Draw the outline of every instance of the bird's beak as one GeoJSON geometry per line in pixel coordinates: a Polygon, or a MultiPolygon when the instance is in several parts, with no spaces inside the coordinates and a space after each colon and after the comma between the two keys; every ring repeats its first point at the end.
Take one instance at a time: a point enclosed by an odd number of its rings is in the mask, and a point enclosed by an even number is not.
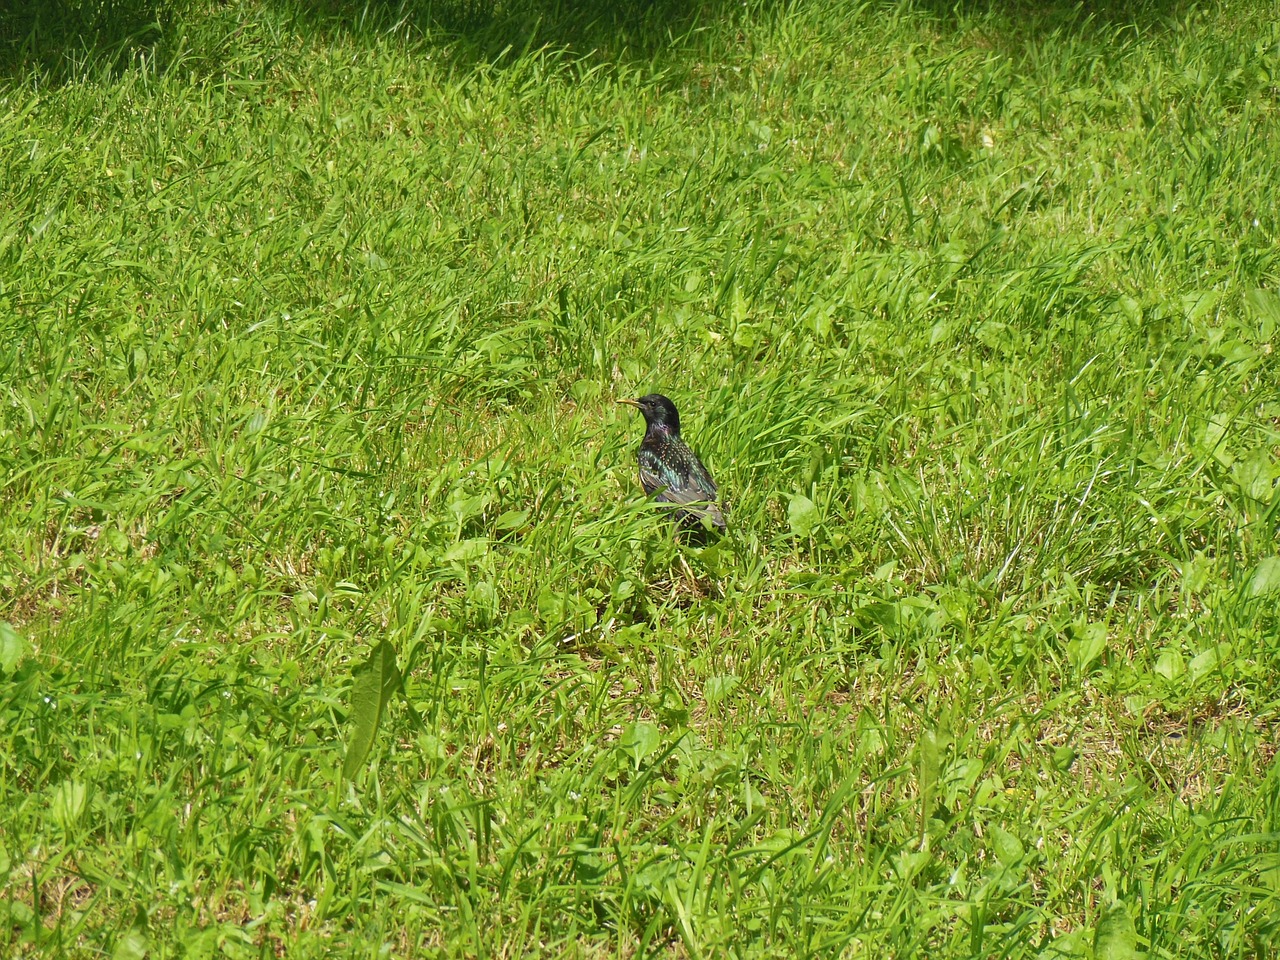
{"type": "Polygon", "coordinates": [[[616,402],[620,404],[623,404],[635,407],[638,409],[641,409],[641,405],[637,400],[629,399],[618,399],[616,402]]]}

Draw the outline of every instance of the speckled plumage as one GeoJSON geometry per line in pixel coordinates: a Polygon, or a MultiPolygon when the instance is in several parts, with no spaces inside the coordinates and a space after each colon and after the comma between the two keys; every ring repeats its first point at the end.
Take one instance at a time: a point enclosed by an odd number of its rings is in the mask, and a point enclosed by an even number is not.
{"type": "Polygon", "coordinates": [[[646,432],[638,452],[641,485],[647,494],[655,497],[657,502],[671,505],[678,519],[696,526],[707,520],[722,532],[725,528],[724,516],[717,502],[717,486],[704,465],[680,436],[679,415],[673,402],[661,394],[650,394],[635,400],[620,401],[638,408],[646,419],[646,432]]]}

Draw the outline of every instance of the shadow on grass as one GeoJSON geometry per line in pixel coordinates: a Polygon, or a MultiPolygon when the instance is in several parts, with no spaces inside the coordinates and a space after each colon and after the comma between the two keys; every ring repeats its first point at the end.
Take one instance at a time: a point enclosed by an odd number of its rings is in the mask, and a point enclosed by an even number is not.
{"type": "Polygon", "coordinates": [[[1101,0],[1083,3],[1078,0],[950,0],[915,0],[910,5],[913,10],[930,15],[943,25],[949,26],[985,19],[1005,27],[1014,39],[1017,31],[1025,31],[1028,38],[1032,39],[1057,30],[1069,29],[1084,33],[1113,32],[1116,28],[1135,27],[1142,30],[1163,28],[1177,21],[1198,5],[1192,0],[1101,0]]]}
{"type": "MultiPolygon", "coordinates": [[[[248,20],[271,16],[303,33],[371,39],[392,35],[425,48],[447,47],[458,66],[503,62],[529,49],[555,47],[600,63],[654,61],[685,48],[688,40],[714,27],[717,39],[735,37],[734,25],[773,15],[784,0],[320,0],[259,0],[259,4],[237,4],[230,0],[20,0],[0,6],[0,78],[38,77],[53,85],[145,66],[162,71],[183,54],[201,56],[202,24],[218,19],[224,36],[248,20]]],[[[857,12],[862,21],[874,20],[878,11],[921,14],[945,30],[981,24],[1013,46],[1056,31],[1081,32],[1101,41],[1123,35],[1125,29],[1158,30],[1182,17],[1192,6],[1191,0],[1113,0],[1081,5],[1077,0],[916,0],[906,5],[872,3],[857,12]]]]}
{"type": "Polygon", "coordinates": [[[140,55],[149,55],[164,42],[167,27],[173,26],[171,4],[161,0],[20,0],[0,5],[0,77],[39,76],[53,82],[65,82],[83,77],[89,70],[119,70],[127,68],[140,55]]]}
{"type": "Polygon", "coordinates": [[[225,0],[20,0],[0,7],[0,77],[38,76],[48,83],[66,83],[91,75],[124,71],[144,64],[162,71],[181,56],[208,56],[198,45],[208,37],[207,25],[215,22],[224,37],[248,20],[273,19],[304,35],[376,39],[390,35],[423,49],[447,46],[459,66],[502,62],[532,48],[555,47],[602,62],[647,60],[659,56],[704,26],[724,27],[725,21],[750,19],[776,5],[769,0],[647,0],[579,2],[572,0],[261,0],[256,4],[233,5],[225,0]]]}

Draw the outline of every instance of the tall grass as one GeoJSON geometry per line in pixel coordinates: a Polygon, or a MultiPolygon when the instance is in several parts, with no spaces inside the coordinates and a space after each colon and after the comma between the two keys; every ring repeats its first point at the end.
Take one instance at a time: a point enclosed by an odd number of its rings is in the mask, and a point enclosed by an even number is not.
{"type": "Polygon", "coordinates": [[[82,22],[8,18],[0,116],[0,942],[12,956],[677,956],[1264,957],[1277,949],[1277,538],[1279,33],[1269,4],[1065,6],[885,4],[396,5],[234,0],[139,7],[145,37],[81,5],[82,22]],[[613,398],[666,392],[727,498],[729,535],[704,549],[675,540],[634,482],[638,425],[613,398]],[[355,667],[385,640],[405,679],[356,778],[342,777],[355,667]]]}

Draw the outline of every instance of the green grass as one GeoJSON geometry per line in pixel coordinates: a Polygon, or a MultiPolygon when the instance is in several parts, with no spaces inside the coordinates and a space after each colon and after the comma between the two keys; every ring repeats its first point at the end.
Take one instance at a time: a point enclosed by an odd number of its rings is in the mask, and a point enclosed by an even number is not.
{"type": "Polygon", "coordinates": [[[0,954],[16,957],[644,956],[1273,957],[1280,948],[1280,616],[1280,361],[1280,37],[1274,3],[1048,5],[658,2],[608,14],[575,3],[394,5],[124,0],[0,16],[0,954]],[[667,392],[728,500],[730,535],[706,549],[678,542],[638,492],[633,463],[641,425],[613,398],[667,392]],[[354,669],[386,640],[405,679],[358,774],[343,780],[354,669]]]}

